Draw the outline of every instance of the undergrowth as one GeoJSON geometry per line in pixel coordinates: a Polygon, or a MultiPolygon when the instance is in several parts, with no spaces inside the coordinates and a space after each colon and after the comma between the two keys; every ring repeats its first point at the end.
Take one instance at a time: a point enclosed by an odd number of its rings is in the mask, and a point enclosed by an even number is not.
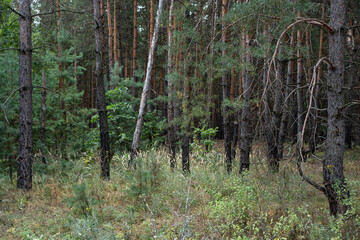
{"type": "MultiPolygon", "coordinates": [[[[191,175],[184,176],[179,165],[175,171],[170,170],[168,155],[165,149],[159,148],[140,153],[136,161],[136,170],[128,172],[127,167],[128,155],[114,156],[111,167],[111,180],[102,181],[99,176],[99,161],[94,154],[89,154],[77,159],[48,159],[48,165],[43,165],[39,159],[34,164],[34,188],[29,192],[18,191],[14,182],[8,177],[6,167],[0,170],[0,239],[360,239],[360,202],[359,198],[360,180],[356,174],[359,170],[359,150],[353,150],[346,153],[345,168],[350,195],[349,204],[351,208],[347,215],[335,219],[329,215],[327,201],[323,194],[302,181],[298,175],[291,161],[282,161],[279,174],[269,173],[261,155],[252,154],[252,166],[249,172],[239,176],[236,169],[229,176],[224,169],[223,155],[214,150],[204,151],[203,149],[193,150],[191,175]]],[[[315,163],[307,171],[312,177],[316,178],[321,167],[315,163]]]]}

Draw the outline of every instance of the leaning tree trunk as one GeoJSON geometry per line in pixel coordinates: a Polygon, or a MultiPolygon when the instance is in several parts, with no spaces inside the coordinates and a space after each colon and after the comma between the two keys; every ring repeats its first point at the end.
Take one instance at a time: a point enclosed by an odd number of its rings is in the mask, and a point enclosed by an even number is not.
{"type": "Polygon", "coordinates": [[[160,23],[160,17],[163,7],[164,0],[159,0],[159,6],[157,12],[155,28],[154,34],[152,40],[148,58],[147,68],[144,86],[142,91],[140,103],[139,112],[133,138],[132,147],[130,158],[128,165],[129,169],[133,167],[133,161],[136,155],[139,148],[141,134],[144,121],[145,110],[147,97],[150,86],[151,76],[155,53],[159,33],[160,23]]]}
{"type": "Polygon", "coordinates": [[[109,131],[108,127],[106,105],[105,88],[103,75],[104,71],[103,66],[104,68],[104,47],[103,43],[104,39],[104,16],[102,13],[101,8],[104,4],[103,0],[93,0],[94,8],[95,31],[96,49],[96,71],[95,69],[96,85],[97,109],[99,117],[100,132],[101,148],[101,177],[105,179],[110,178],[110,161],[111,157],[110,150],[109,131]]]}
{"type": "Polygon", "coordinates": [[[32,126],[33,122],[32,109],[32,80],[31,76],[32,66],[32,43],[31,36],[32,32],[31,25],[32,20],[31,13],[31,4],[30,0],[19,0],[19,14],[20,34],[19,57],[19,73],[20,103],[19,126],[19,153],[17,171],[17,188],[29,190],[32,188],[32,126]]]}
{"type": "Polygon", "coordinates": [[[170,75],[172,71],[172,54],[171,50],[172,46],[172,41],[173,27],[172,29],[173,23],[172,25],[173,19],[173,12],[174,0],[171,0],[170,5],[169,11],[168,36],[168,42],[167,63],[166,76],[168,87],[168,110],[167,114],[168,120],[168,128],[169,126],[168,133],[169,148],[170,158],[170,165],[171,169],[174,169],[176,165],[175,159],[176,151],[176,134],[174,120],[174,89],[172,80],[170,79],[170,75]]]}
{"type": "Polygon", "coordinates": [[[344,214],[348,208],[344,200],[348,198],[348,192],[346,189],[345,179],[343,171],[343,164],[345,144],[345,121],[344,117],[345,113],[345,94],[344,90],[345,84],[345,51],[346,53],[345,36],[346,0],[331,0],[330,21],[330,26],[335,30],[334,34],[329,35],[329,60],[336,68],[329,67],[328,72],[327,87],[328,105],[327,109],[328,115],[328,125],[326,141],[326,154],[323,163],[323,175],[326,195],[329,203],[330,211],[332,215],[344,214]]]}

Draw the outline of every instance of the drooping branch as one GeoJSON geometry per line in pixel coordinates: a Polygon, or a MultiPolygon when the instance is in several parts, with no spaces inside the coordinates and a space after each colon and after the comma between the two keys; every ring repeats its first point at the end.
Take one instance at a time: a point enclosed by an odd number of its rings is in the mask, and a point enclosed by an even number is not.
{"type": "Polygon", "coordinates": [[[277,42],[274,53],[271,59],[269,67],[267,74],[267,78],[266,82],[261,99],[260,104],[264,101],[264,97],[269,85],[271,69],[272,65],[274,67],[275,75],[276,80],[278,77],[278,73],[276,67],[275,60],[280,44],[282,39],[289,29],[298,24],[303,23],[311,24],[325,28],[332,34],[335,32],[333,28],[323,21],[318,19],[310,18],[305,18],[296,21],[288,26],[286,28],[281,34],[277,42]]]}
{"type": "Polygon", "coordinates": [[[304,180],[317,189],[325,193],[326,190],[324,186],[322,186],[314,181],[304,174],[304,172],[302,168],[302,164],[304,161],[303,144],[303,140],[307,121],[309,117],[311,110],[314,93],[314,89],[317,81],[318,79],[316,73],[318,68],[322,62],[324,62],[328,64],[333,71],[335,68],[332,63],[331,63],[327,57],[322,57],[317,63],[314,68],[311,83],[309,87],[310,93],[309,105],[303,125],[302,131],[299,140],[298,144],[299,148],[299,153],[302,161],[298,161],[297,164],[298,170],[300,175],[303,179],[304,180]]]}

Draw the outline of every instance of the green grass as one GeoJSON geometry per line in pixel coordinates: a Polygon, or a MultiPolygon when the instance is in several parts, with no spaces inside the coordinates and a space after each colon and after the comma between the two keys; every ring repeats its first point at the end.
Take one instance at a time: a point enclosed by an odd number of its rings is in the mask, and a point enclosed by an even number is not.
{"type": "MultiPolygon", "coordinates": [[[[169,167],[169,160],[165,148],[154,149],[138,154],[136,171],[128,172],[126,168],[129,155],[115,156],[111,164],[111,180],[105,181],[99,178],[99,159],[94,155],[86,155],[80,159],[66,160],[50,159],[47,166],[42,165],[40,160],[36,160],[34,166],[33,189],[29,192],[18,191],[7,175],[7,169],[2,169],[0,173],[0,239],[177,239],[360,239],[360,202],[359,198],[360,184],[358,173],[360,169],[360,149],[348,150],[345,156],[345,173],[351,194],[351,215],[335,219],[329,216],[328,204],[324,195],[300,179],[290,153],[284,157],[278,174],[272,174],[268,172],[262,149],[254,147],[251,159],[251,170],[243,176],[238,175],[238,158],[232,174],[226,175],[222,152],[213,150],[208,153],[200,152],[192,152],[191,175],[185,177],[181,172],[181,159],[177,159],[178,165],[174,173],[169,167]]],[[[310,158],[306,165],[305,172],[321,184],[321,162],[310,158]]]]}

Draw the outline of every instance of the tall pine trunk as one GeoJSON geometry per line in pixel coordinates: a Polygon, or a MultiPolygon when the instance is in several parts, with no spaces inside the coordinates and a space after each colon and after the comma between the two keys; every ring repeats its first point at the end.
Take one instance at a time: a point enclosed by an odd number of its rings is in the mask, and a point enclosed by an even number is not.
{"type": "Polygon", "coordinates": [[[326,140],[326,151],[325,158],[323,162],[323,175],[326,195],[329,203],[330,211],[331,215],[345,214],[347,207],[345,201],[348,197],[348,191],[346,190],[345,177],[343,171],[343,165],[345,145],[345,121],[344,117],[345,113],[345,94],[344,90],[345,84],[345,59],[346,47],[345,38],[346,0],[331,0],[330,17],[330,25],[336,32],[329,35],[329,60],[336,68],[329,67],[328,71],[327,86],[328,108],[327,106],[328,118],[328,126],[326,140]]]}
{"type": "MultiPolygon", "coordinates": [[[[133,82],[136,83],[137,81],[136,77],[137,59],[137,27],[138,29],[137,22],[137,9],[138,3],[137,5],[137,0],[134,0],[133,7],[133,15],[134,19],[133,28],[133,39],[132,58],[132,74],[133,82]]],[[[136,95],[136,88],[137,87],[133,86],[131,88],[131,95],[135,97],[136,95]]]]}
{"type": "Polygon", "coordinates": [[[109,131],[108,126],[106,104],[105,87],[103,75],[104,75],[104,47],[103,43],[104,39],[104,17],[102,9],[104,5],[103,0],[93,0],[94,8],[95,31],[96,49],[96,71],[95,69],[96,85],[97,109],[99,117],[100,132],[101,150],[101,177],[105,179],[110,179],[110,165],[111,155],[110,150],[109,131]]]}
{"type": "Polygon", "coordinates": [[[111,16],[111,9],[110,0],[107,0],[107,14],[108,32],[108,66],[109,85],[111,90],[113,88],[113,84],[111,81],[111,75],[113,68],[114,64],[113,57],[113,34],[111,16]]]}
{"type": "Polygon", "coordinates": [[[20,18],[19,16],[20,34],[19,57],[19,71],[20,103],[19,126],[19,155],[17,169],[17,188],[29,190],[32,188],[32,126],[33,122],[32,107],[32,79],[31,75],[32,71],[32,42],[31,37],[32,33],[31,24],[32,20],[31,13],[31,4],[30,0],[19,0],[19,10],[20,18]]]}
{"type": "MultiPolygon", "coordinates": [[[[225,105],[225,106],[222,107],[222,111],[224,131],[224,143],[226,159],[225,158],[227,172],[230,173],[232,169],[232,165],[231,136],[231,124],[230,120],[229,107],[225,105]]],[[[223,102],[226,102],[229,98],[229,74],[225,69],[222,76],[222,92],[223,102]]],[[[222,36],[222,42],[224,46],[223,45],[222,54],[223,60],[227,59],[226,58],[227,53],[225,44],[228,42],[228,37],[229,33],[227,31],[223,31],[222,36]]],[[[222,16],[223,20],[226,17],[228,9],[228,0],[222,0],[222,16]]],[[[225,23],[223,23],[222,28],[224,29],[225,27],[225,23]]],[[[224,66],[226,65],[224,62],[224,66]]]]}
{"type": "Polygon", "coordinates": [[[246,54],[245,60],[246,66],[243,72],[243,83],[242,81],[243,89],[243,106],[241,116],[240,137],[239,141],[240,153],[240,168],[239,172],[240,174],[245,170],[249,170],[250,164],[250,158],[251,144],[253,136],[252,126],[251,121],[251,110],[250,101],[252,94],[252,78],[250,75],[250,66],[249,66],[252,62],[249,46],[250,39],[248,34],[245,34],[243,40],[243,44],[246,54]]]}
{"type": "Polygon", "coordinates": [[[174,0],[171,0],[170,5],[169,11],[168,28],[168,39],[167,43],[168,47],[167,58],[166,79],[168,86],[168,110],[167,114],[168,124],[168,138],[169,144],[170,162],[170,166],[173,170],[176,165],[175,159],[176,153],[176,134],[174,120],[174,89],[172,80],[170,79],[170,75],[172,72],[172,64],[173,66],[172,57],[172,51],[173,18],[173,12],[174,0]]]}

